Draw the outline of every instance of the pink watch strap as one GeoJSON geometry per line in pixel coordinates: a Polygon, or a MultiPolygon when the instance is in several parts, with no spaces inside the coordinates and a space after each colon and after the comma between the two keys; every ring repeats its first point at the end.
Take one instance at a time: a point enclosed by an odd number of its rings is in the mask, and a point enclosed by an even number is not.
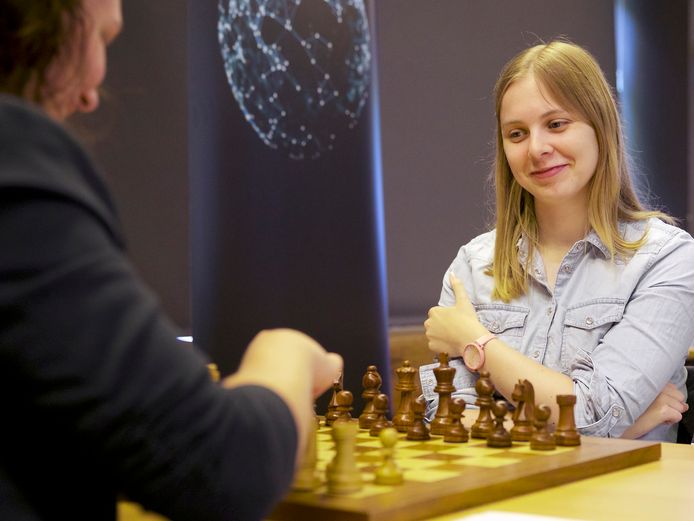
{"type": "Polygon", "coordinates": [[[489,333],[484,335],[480,337],[474,341],[466,345],[463,352],[463,360],[466,366],[472,371],[476,372],[484,365],[486,357],[485,354],[484,349],[487,343],[493,339],[498,338],[493,334],[489,333]],[[479,362],[475,365],[471,365],[468,361],[464,355],[469,346],[477,350],[479,357],[479,362]]]}

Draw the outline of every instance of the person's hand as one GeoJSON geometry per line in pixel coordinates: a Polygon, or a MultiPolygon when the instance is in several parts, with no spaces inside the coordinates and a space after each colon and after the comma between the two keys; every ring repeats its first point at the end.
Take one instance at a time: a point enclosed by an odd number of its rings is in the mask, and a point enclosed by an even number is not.
{"type": "Polygon", "coordinates": [[[424,323],[425,330],[430,350],[437,352],[445,352],[455,356],[460,355],[464,345],[489,332],[479,322],[475,310],[468,297],[462,282],[451,272],[448,277],[456,299],[455,306],[451,307],[436,306],[429,310],[428,318],[424,323]]]}
{"type": "Polygon", "coordinates": [[[682,418],[682,414],[688,410],[688,405],[685,397],[672,383],[668,383],[644,413],[638,418],[636,422],[625,431],[622,435],[623,438],[634,439],[639,438],[652,430],[659,425],[664,424],[670,425],[679,422],[682,418]]]}
{"type": "Polygon", "coordinates": [[[237,372],[223,380],[223,386],[229,388],[244,384],[255,383],[274,389],[279,386],[295,384],[297,379],[309,383],[311,398],[315,398],[328,389],[339,376],[343,365],[342,357],[335,353],[329,353],[310,337],[298,331],[289,329],[263,330],[256,335],[247,348],[237,372]]]}
{"type": "Polygon", "coordinates": [[[303,453],[310,426],[314,421],[313,400],[325,391],[338,379],[343,367],[342,357],[335,353],[328,353],[315,340],[300,332],[288,329],[263,330],[252,340],[244,354],[237,372],[223,380],[222,385],[226,388],[232,388],[244,385],[259,385],[271,389],[284,400],[294,417],[298,434],[297,458],[303,453]]]}

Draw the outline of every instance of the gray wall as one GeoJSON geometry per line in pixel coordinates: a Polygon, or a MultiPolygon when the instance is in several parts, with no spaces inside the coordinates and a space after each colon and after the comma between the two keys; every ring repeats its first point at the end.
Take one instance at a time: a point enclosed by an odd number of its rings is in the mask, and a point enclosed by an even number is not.
{"type": "MultiPolygon", "coordinates": [[[[615,68],[612,1],[604,0],[377,0],[386,230],[390,314],[392,323],[421,323],[429,306],[437,302],[442,275],[459,247],[489,224],[487,180],[492,149],[493,119],[490,92],[499,69],[509,57],[538,39],[564,35],[592,50],[612,80],[615,68]]],[[[107,173],[120,207],[133,260],[174,319],[185,328],[190,326],[189,296],[187,140],[185,0],[124,0],[125,30],[110,52],[109,99],[98,113],[84,120],[95,154],[107,173]]],[[[694,189],[689,184],[689,212],[694,206],[694,189]]],[[[694,169],[694,153],[690,146],[690,178],[694,169]]],[[[694,47],[690,23],[690,65],[694,47]]]]}
{"type": "Polygon", "coordinates": [[[461,245],[486,229],[490,221],[489,205],[491,194],[487,181],[493,156],[494,112],[491,90],[502,65],[519,51],[534,43],[562,35],[588,48],[596,57],[614,85],[615,60],[613,11],[612,2],[601,0],[526,0],[519,2],[500,0],[469,1],[451,0],[406,1],[398,0],[378,0],[378,9],[385,210],[390,317],[393,324],[422,323],[429,307],[437,303],[443,275],[461,245]]]}
{"type": "Polygon", "coordinates": [[[79,117],[77,124],[102,167],[114,192],[124,225],[130,256],[143,277],[156,292],[173,320],[187,330],[190,325],[188,170],[186,43],[186,0],[123,0],[124,30],[109,51],[109,68],[102,105],[96,113],[79,117]]]}

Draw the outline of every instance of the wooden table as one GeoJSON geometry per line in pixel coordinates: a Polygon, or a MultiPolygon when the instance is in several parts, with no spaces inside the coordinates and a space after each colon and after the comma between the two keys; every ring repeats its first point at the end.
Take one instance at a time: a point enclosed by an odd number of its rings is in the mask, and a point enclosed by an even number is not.
{"type": "Polygon", "coordinates": [[[654,521],[658,520],[671,521],[694,520],[694,446],[663,443],[662,456],[659,461],[516,497],[449,515],[433,518],[429,521],[453,521],[484,512],[510,512],[595,521],[654,521]]]}

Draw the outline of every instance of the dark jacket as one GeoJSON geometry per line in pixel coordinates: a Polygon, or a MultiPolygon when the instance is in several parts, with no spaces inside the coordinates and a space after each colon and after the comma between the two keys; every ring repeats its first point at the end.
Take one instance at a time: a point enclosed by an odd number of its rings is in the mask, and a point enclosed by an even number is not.
{"type": "Polygon", "coordinates": [[[287,488],[291,481],[297,434],[289,408],[277,395],[265,388],[250,386],[228,391],[210,381],[203,356],[175,340],[178,332],[163,314],[156,299],[138,277],[125,255],[121,229],[107,189],[80,145],[57,124],[14,98],[0,97],[0,418],[0,519],[114,519],[116,495],[121,494],[173,519],[260,519],[287,488]]]}

